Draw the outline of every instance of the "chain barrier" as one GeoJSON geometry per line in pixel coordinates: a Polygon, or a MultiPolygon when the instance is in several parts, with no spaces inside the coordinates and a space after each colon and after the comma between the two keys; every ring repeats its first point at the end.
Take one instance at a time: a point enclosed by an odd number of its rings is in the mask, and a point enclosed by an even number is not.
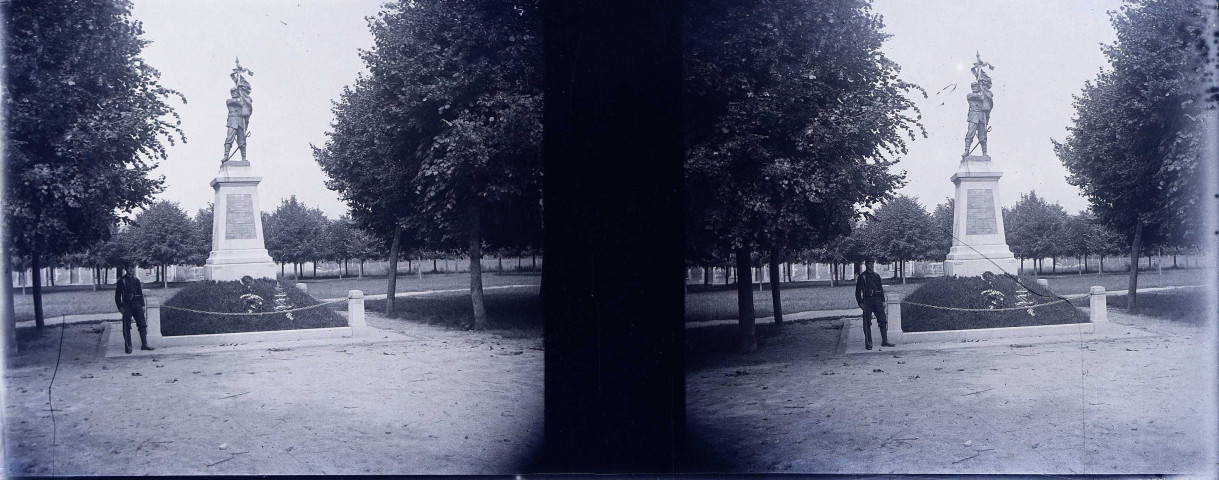
{"type": "Polygon", "coordinates": [[[192,309],[167,305],[162,305],[161,308],[176,310],[200,314],[232,316],[256,316],[280,314],[292,313],[326,306],[340,303],[347,302],[348,298],[339,299],[314,305],[286,310],[266,312],[216,312],[196,310],[192,309]]]}
{"type": "Polygon", "coordinates": [[[1075,294],[1077,295],[1062,296],[1061,298],[1054,301],[1021,307],[994,308],[988,309],[974,309],[933,305],[926,304],[904,300],[900,303],[924,307],[944,310],[969,312],[971,311],[986,312],[1021,311],[1051,305],[1062,303],[1069,303],[1069,300],[1087,297],[1091,294],[1075,294]]]}

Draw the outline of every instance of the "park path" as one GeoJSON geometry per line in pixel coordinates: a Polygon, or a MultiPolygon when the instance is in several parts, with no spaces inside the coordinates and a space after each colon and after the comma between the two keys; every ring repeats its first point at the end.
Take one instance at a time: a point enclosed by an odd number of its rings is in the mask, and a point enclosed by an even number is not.
{"type": "Polygon", "coordinates": [[[55,368],[60,329],[54,327],[20,352],[5,373],[6,394],[4,475],[77,475],[448,474],[512,474],[527,469],[541,446],[543,370],[541,338],[506,338],[495,333],[461,331],[385,318],[369,311],[369,326],[396,331],[414,340],[394,343],[318,346],[127,358],[97,358],[102,325],[68,325],[63,331],[63,353],[54,384],[55,425],[49,415],[47,388],[55,368]]]}
{"type": "Polygon", "coordinates": [[[881,473],[1081,473],[1173,472],[1207,476],[1214,469],[1215,401],[1213,385],[1214,327],[1181,324],[1111,311],[1109,320],[1156,333],[1156,337],[1098,341],[1082,338],[1068,342],[1031,345],[1015,341],[987,347],[845,356],[834,351],[842,329],[842,320],[795,323],[765,340],[757,353],[748,355],[721,354],[692,359],[687,376],[687,428],[691,455],[688,468],[709,471],[754,472],[881,473]]]}

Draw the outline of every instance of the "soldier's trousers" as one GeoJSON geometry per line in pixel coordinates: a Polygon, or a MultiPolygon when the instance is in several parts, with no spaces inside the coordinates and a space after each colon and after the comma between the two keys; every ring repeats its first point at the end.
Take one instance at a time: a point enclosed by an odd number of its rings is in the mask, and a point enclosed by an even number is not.
{"type": "Polygon", "coordinates": [[[147,322],[145,315],[143,306],[135,303],[122,307],[122,328],[126,350],[131,350],[131,325],[133,318],[136,324],[137,329],[141,337],[142,344],[146,344],[147,322]]]}
{"type": "Polygon", "coordinates": [[[863,320],[866,345],[872,345],[871,326],[872,315],[875,314],[879,328],[882,334],[882,341],[887,341],[887,318],[885,308],[885,302],[883,297],[878,297],[874,298],[865,298],[862,304],[863,320]]]}

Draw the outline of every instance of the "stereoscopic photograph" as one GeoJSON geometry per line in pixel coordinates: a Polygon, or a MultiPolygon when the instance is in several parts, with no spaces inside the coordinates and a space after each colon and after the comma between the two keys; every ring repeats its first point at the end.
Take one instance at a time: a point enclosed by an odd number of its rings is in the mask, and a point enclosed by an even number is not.
{"type": "Polygon", "coordinates": [[[3,476],[412,475],[884,475],[1170,475],[1214,479],[1219,458],[1219,271],[1219,7],[1211,0],[686,0],[618,3],[587,0],[0,0],[3,23],[2,332],[3,476]]]}

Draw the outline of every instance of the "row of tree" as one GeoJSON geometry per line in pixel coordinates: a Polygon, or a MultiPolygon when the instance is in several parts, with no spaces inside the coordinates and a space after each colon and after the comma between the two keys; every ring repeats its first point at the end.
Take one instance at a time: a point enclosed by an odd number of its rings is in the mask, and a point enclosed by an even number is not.
{"type": "MultiPolygon", "coordinates": [[[[211,252],[213,221],[212,206],[198,210],[192,219],[177,203],[161,200],[138,213],[130,224],[113,227],[109,239],[89,245],[85,250],[55,258],[44,258],[41,265],[87,268],[93,269],[95,283],[101,284],[107,270],[129,262],[156,269],[156,281],[167,284],[169,265],[203,265],[211,252]]],[[[347,217],[328,219],[320,209],[305,206],[294,197],[285,200],[272,212],[263,214],[264,234],[268,251],[281,268],[292,265],[295,278],[301,277],[304,264],[312,263],[314,277],[319,263],[330,262],[340,265],[339,276],[350,275],[350,261],[358,262],[358,275],[363,277],[365,261],[387,259],[388,252],[377,238],[359,228],[347,217]]],[[[456,257],[458,252],[427,251],[416,250],[408,253],[410,257],[435,259],[456,257]]],[[[20,270],[33,267],[32,262],[19,258],[13,264],[20,270]]],[[[531,251],[495,252],[500,255],[537,254],[531,251]]]]}

